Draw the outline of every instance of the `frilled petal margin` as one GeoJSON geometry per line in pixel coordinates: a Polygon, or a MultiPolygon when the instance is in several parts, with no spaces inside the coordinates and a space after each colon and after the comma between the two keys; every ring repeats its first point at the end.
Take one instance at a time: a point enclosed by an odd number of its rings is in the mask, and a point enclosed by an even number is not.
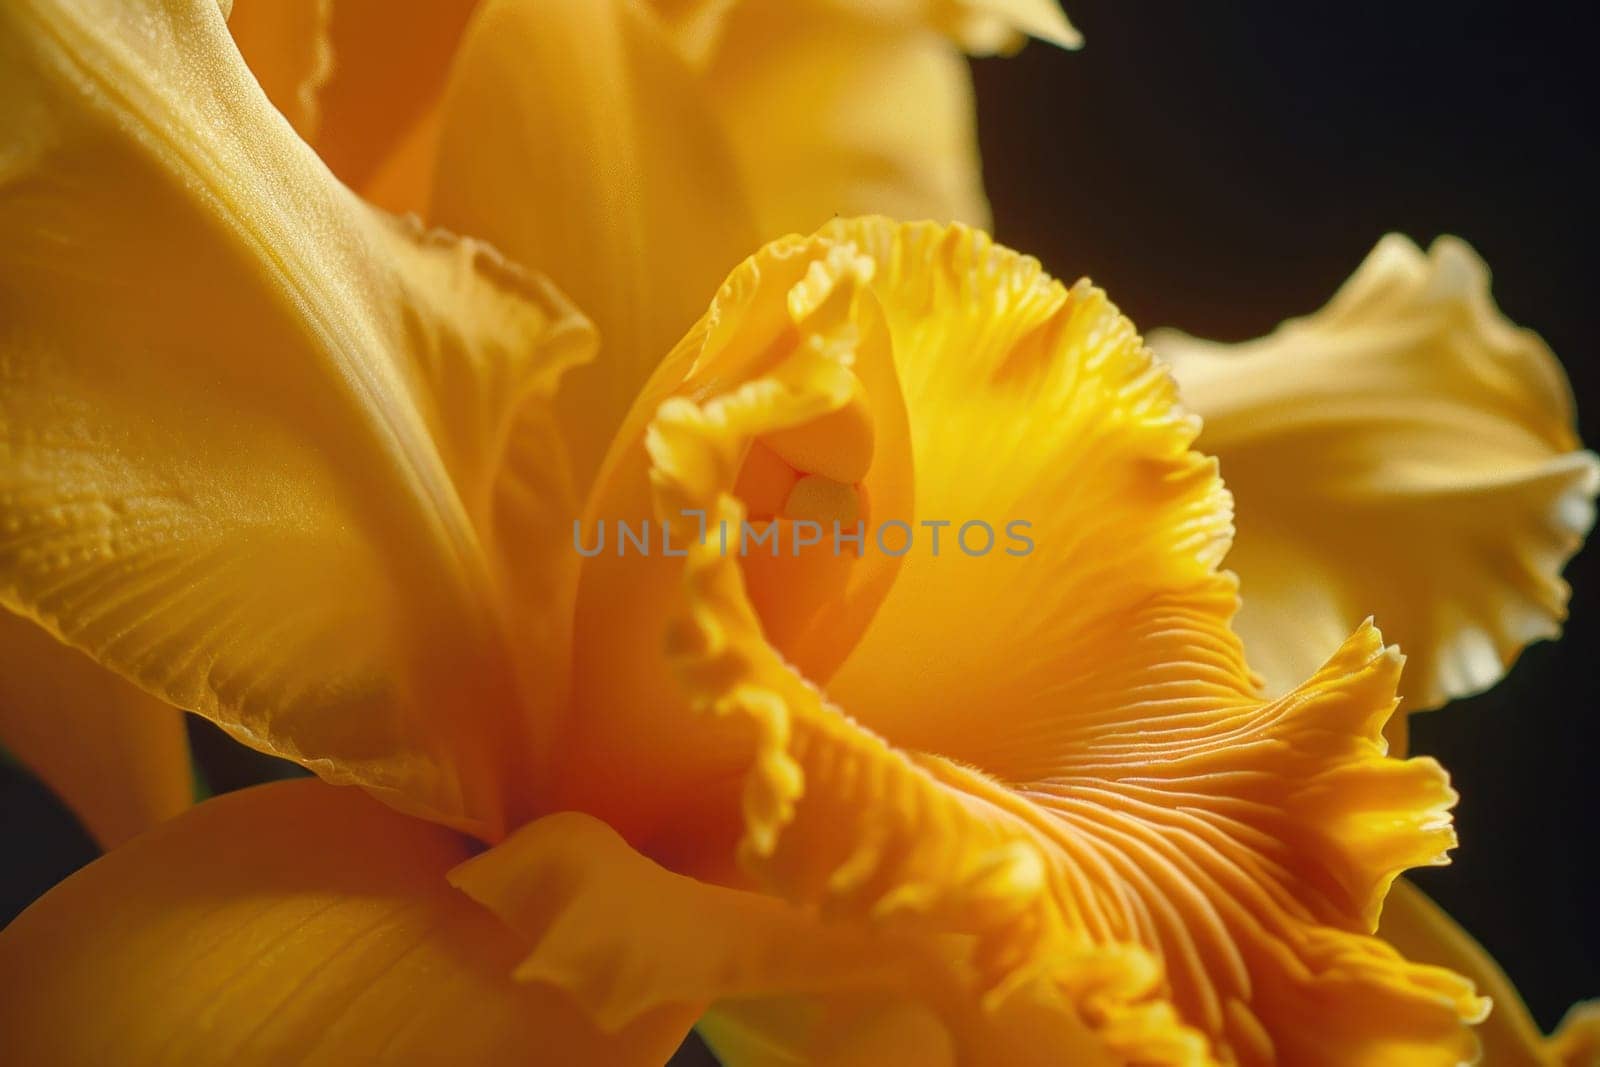
{"type": "Polygon", "coordinates": [[[0,744],[54,790],[101,846],[108,849],[188,807],[192,799],[192,776],[183,714],[94,663],[80,652],[62,645],[34,623],[0,609],[0,744]]]}
{"type": "Polygon", "coordinates": [[[575,506],[559,448],[528,464],[518,450],[553,439],[552,396],[562,371],[590,354],[589,326],[546,283],[510,265],[491,249],[379,215],[337,182],[265,98],[233,47],[215,0],[15,0],[0,14],[0,321],[0,601],[169,703],[202,713],[245,742],[373,790],[400,806],[493,838],[536,775],[540,730],[564,683],[563,576],[575,563],[556,541],[575,506]]]}
{"type": "Polygon", "coordinates": [[[1151,342],[1173,368],[1187,404],[1205,419],[1199,446],[1217,457],[1238,505],[1239,537],[1228,564],[1240,575],[1244,602],[1237,623],[1254,667],[1281,693],[1325,657],[1348,628],[1370,613],[1408,655],[1403,689],[1406,711],[1424,710],[1493,685],[1527,643],[1558,634],[1570,592],[1560,572],[1593,525],[1600,461],[1577,441],[1572,396],[1559,364],[1539,336],[1508,321],[1491,300],[1487,267],[1464,242],[1441,237],[1426,254],[1404,237],[1390,235],[1380,244],[1326,307],[1253,342],[1223,346],[1164,331],[1151,342]]]}
{"type": "MultiPolygon", "coordinates": [[[[646,437],[655,510],[687,557],[634,573],[644,601],[663,594],[648,576],[680,576],[668,646],[694,710],[738,729],[719,735],[653,699],[629,720],[670,739],[657,760],[716,736],[724,764],[746,743],[741,877],[808,912],[936,943],[968,996],[992,1022],[1019,1008],[1094,1031],[1104,1053],[1144,1062],[1451,1063],[1470,1055],[1481,1003],[1455,974],[1407,962],[1370,933],[1389,882],[1404,867],[1443,860],[1453,796],[1435,763],[1386,759],[1380,728],[1393,709],[1400,658],[1365,626],[1303,686],[1281,700],[1260,702],[1227,624],[1236,602],[1231,581],[1214,570],[1227,540],[1227,508],[1212,466],[1188,450],[1198,427],[1175,406],[1173,386],[1104,297],[1085,283],[1069,290],[973,230],[866,220],[772,246],[736,273],[701,326],[662,369],[684,383],[655,412],[646,437]],[[794,598],[751,601],[752,569],[685,513],[738,530],[749,509],[746,468],[757,445],[780,453],[846,411],[885,329],[911,425],[919,518],[1037,516],[1037,550],[1018,559],[931,558],[926,539],[914,548],[826,697],[768,642],[770,604],[792,612],[794,598]],[[987,426],[988,447],[954,445],[987,426]],[[796,278],[766,288],[743,275],[796,278]]],[[[808,450],[805,461],[858,472],[843,456],[808,450]]]]}
{"type": "Polygon", "coordinates": [[[58,886],[0,932],[0,1028],[13,1061],[43,1067],[96,1063],[227,1063],[247,1067],[373,1063],[408,1065],[538,1062],[653,1067],[666,1061],[693,1019],[678,1008],[649,1013],[616,1033],[602,1033],[577,1004],[554,988],[510,979],[523,949],[508,927],[449,885],[445,874],[472,852],[467,840],[441,827],[401,816],[355,790],[303,780],[263,786],[211,800],[92,864],[58,886]]]}
{"type": "Polygon", "coordinates": [[[1600,1000],[1574,1006],[1553,1035],[1543,1036],[1507,976],[1477,942],[1430,899],[1407,880],[1398,880],[1385,903],[1378,934],[1411,958],[1445,967],[1472,978],[1480,992],[1494,1001],[1491,1013],[1477,1031],[1482,1047],[1482,1062],[1489,1067],[1524,1064],[1534,1067],[1597,1067],[1600,1063],[1600,1000]]]}

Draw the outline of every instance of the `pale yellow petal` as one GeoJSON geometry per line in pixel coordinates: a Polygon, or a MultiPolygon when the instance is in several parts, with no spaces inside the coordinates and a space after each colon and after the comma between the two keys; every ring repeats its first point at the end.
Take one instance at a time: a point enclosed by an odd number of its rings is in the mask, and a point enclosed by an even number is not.
{"type": "Polygon", "coordinates": [[[1410,661],[1402,689],[1408,710],[1426,709],[1494,684],[1527,643],[1558,634],[1570,593],[1559,572],[1592,526],[1600,463],[1576,439],[1572,398],[1559,364],[1536,334],[1513,326],[1490,301],[1488,269],[1463,242],[1443,237],[1425,254],[1403,237],[1386,237],[1328,306],[1257,341],[1228,347],[1167,332],[1154,342],[1180,381],[1186,402],[1206,420],[1199,446],[1218,457],[1237,502],[1239,536],[1228,563],[1241,577],[1244,604],[1238,623],[1253,664],[1279,692],[1327,655],[1341,634],[1370,614],[1405,651],[1410,661]]]}
{"type": "Polygon", "coordinates": [[[703,64],[703,81],[728,137],[763,238],[810,232],[830,218],[870,213],[987,225],[988,206],[982,191],[971,77],[961,51],[926,25],[885,20],[848,6],[759,0],[731,6],[716,45],[703,64]]]}
{"type": "Polygon", "coordinates": [[[1585,1067],[1600,1062],[1600,1017],[1593,1006],[1576,1006],[1554,1036],[1543,1036],[1511,982],[1485,950],[1435,903],[1404,878],[1396,882],[1384,906],[1378,934],[1412,959],[1448,968],[1471,978],[1481,994],[1493,1000],[1491,1014],[1475,1029],[1482,1046],[1482,1063],[1489,1067],[1585,1067]]]}
{"type": "Polygon", "coordinates": [[[237,738],[418,811],[492,836],[539,776],[528,773],[548,706],[559,698],[564,624],[558,597],[512,607],[503,599],[514,586],[560,586],[571,559],[554,548],[564,508],[574,507],[557,450],[542,468],[507,461],[512,425],[550,425],[550,399],[562,369],[586,355],[587,327],[553,291],[484,247],[381,217],[340,186],[267,101],[237,55],[213,0],[21,0],[0,12],[0,138],[10,147],[0,166],[0,304],[5,320],[0,431],[0,600],[168,702],[214,719],[237,738]]]}
{"type": "Polygon", "coordinates": [[[592,474],[623,415],[647,376],[702,310],[721,279],[757,242],[737,176],[703,89],[651,11],[629,0],[488,0],[475,18],[457,57],[444,107],[431,217],[457,230],[485,237],[520,262],[549,273],[598,324],[603,344],[600,359],[572,376],[562,390],[565,424],[580,477],[592,474]]]}
{"type": "Polygon", "coordinates": [[[271,101],[307,141],[315,141],[320,124],[321,109],[320,96],[335,68],[330,29],[335,0],[233,0],[227,26],[246,62],[271,101]]]}
{"type": "Polygon", "coordinates": [[[472,852],[467,841],[446,829],[396,814],[356,791],[303,780],[258,787],[207,802],[92,864],[59,885],[0,933],[0,1031],[15,1062],[43,1067],[95,1063],[281,1065],[413,1064],[538,1062],[653,1067],[664,1062],[688,1028],[685,1020],[657,1015],[609,1036],[596,1029],[577,1005],[552,989],[512,981],[520,946],[501,922],[448,884],[445,873],[472,852]]]}
{"type": "Polygon", "coordinates": [[[103,848],[110,848],[189,807],[193,782],[182,712],[154,698],[53,638],[39,627],[0,608],[0,743],[55,791],[103,848]]]}
{"type": "MultiPolygon", "coordinates": [[[[1368,934],[1388,883],[1402,867],[1441,860],[1452,796],[1436,764],[1386,759],[1379,730],[1391,711],[1398,658],[1369,626],[1289,699],[1260,702],[1227,624],[1236,596],[1216,567],[1227,541],[1228,512],[1213,466],[1188,450],[1198,427],[1175,406],[1173,385],[1098,290],[1055,284],[1033,263],[966,229],[865,220],[771,246],[734,275],[702,325],[661,368],[668,400],[648,392],[647,472],[624,441],[595,514],[627,515],[648,494],[683,558],[613,556],[605,585],[580,587],[578,638],[643,649],[662,638],[691,706],[671,702],[664,673],[603,667],[633,661],[617,653],[576,671],[576,692],[597,703],[575,720],[573,789],[624,826],[632,840],[707,878],[760,887],[811,912],[936,943],[959,955],[967,1004],[1028,1013],[1062,1028],[1044,1043],[1143,1062],[1259,1061],[1453,1064],[1472,1050],[1465,1023],[1481,1009],[1469,986],[1449,972],[1410,964],[1368,934]],[[859,444],[857,398],[885,340],[894,362],[912,450],[916,517],[1010,516],[1014,505],[1041,515],[1035,551],[998,562],[951,547],[936,562],[924,537],[876,606],[861,644],[828,686],[773,624],[804,593],[805,574],[772,577],[715,535],[752,514],[750,465],[763,447],[793,462],[845,465],[859,444]],[[614,610],[623,577],[643,615],[614,610]],[[725,824],[737,784],[743,836],[725,824]],[[882,674],[856,662],[874,649],[882,674]],[[792,597],[758,595],[769,580],[792,597]]],[[[960,1012],[935,1007],[960,1042],[960,1012]]],[[[807,610],[853,625],[828,601],[807,610]]]]}

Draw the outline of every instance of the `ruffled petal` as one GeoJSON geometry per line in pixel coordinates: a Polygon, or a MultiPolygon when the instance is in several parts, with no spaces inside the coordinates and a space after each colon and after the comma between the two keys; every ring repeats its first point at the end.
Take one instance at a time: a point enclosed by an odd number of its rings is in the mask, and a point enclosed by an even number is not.
{"type": "Polygon", "coordinates": [[[701,86],[649,9],[626,0],[489,0],[475,17],[457,58],[444,107],[431,217],[452,228],[486,238],[520,262],[548,272],[596,322],[603,340],[602,358],[572,376],[562,392],[566,428],[580,476],[591,475],[624,413],[653,367],[692,323],[723,276],[757,243],[734,166],[701,86]]]}
{"type": "Polygon", "coordinates": [[[246,62],[269,99],[307,141],[315,141],[321,121],[321,93],[335,70],[330,28],[335,0],[233,0],[227,26],[246,62]]]}
{"type": "Polygon", "coordinates": [[[1226,347],[1167,332],[1153,342],[1180,382],[1187,403],[1206,420],[1200,447],[1217,456],[1238,503],[1240,537],[1228,563],[1240,574],[1245,602],[1237,622],[1254,666],[1281,692],[1328,654],[1342,634],[1370,613],[1404,649],[1410,662],[1402,689],[1408,710],[1427,709],[1494,684],[1527,643],[1558,634],[1570,592],[1559,573],[1593,524],[1600,463],[1576,438],[1572,397],[1561,369],[1542,339],[1510,323],[1491,302],[1487,267],[1463,242],[1442,237],[1426,255],[1403,237],[1385,238],[1328,306],[1257,341],[1226,347]]]}
{"type": "Polygon", "coordinates": [[[558,449],[539,470],[507,452],[513,426],[553,426],[551,399],[563,369],[588,355],[588,326],[548,287],[482,246],[379,216],[338,183],[274,111],[236,54],[214,0],[22,0],[0,13],[0,136],[11,148],[0,171],[0,297],[7,328],[0,346],[0,601],[171,704],[202,713],[245,742],[379,792],[398,805],[491,836],[537,776],[527,772],[550,704],[559,698],[564,620],[558,598],[512,608],[504,598],[515,586],[560,586],[575,564],[556,539],[574,503],[558,449]]]}
{"type": "Polygon", "coordinates": [[[189,807],[193,786],[187,738],[181,712],[152,697],[59,642],[31,622],[0,609],[0,743],[56,792],[101,846],[108,849],[189,807]]]}
{"type": "Polygon", "coordinates": [[[521,1062],[536,1051],[546,1062],[656,1065],[666,1061],[688,1027],[686,1019],[656,1014],[613,1034],[600,1033],[572,1001],[550,989],[511,980],[520,950],[504,924],[447,884],[445,872],[471,854],[468,842],[444,828],[400,816],[355,791],[304,780],[262,786],[209,801],[101,859],[60,884],[0,933],[0,1023],[12,1058],[38,1067],[103,1062],[344,1065],[521,1062]]]}
{"type": "MultiPolygon", "coordinates": [[[[1228,514],[1213,466],[1188,451],[1198,427],[1174,406],[1172,385],[1101,294],[1084,284],[1070,291],[973,231],[866,220],[772,246],[734,275],[708,317],[661,370],[668,400],[646,391],[648,472],[623,438],[599,513],[627,514],[645,494],[683,558],[608,563],[646,610],[632,643],[658,641],[665,609],[668,652],[696,716],[664,700],[661,677],[578,668],[577,688],[607,695],[579,722],[615,722],[599,760],[578,761],[602,786],[582,798],[618,814],[634,840],[709,878],[759,887],[809,912],[937,943],[958,954],[968,1004],[1088,1024],[1102,1053],[1142,1062],[1457,1062],[1473,1049],[1465,1025],[1482,1007],[1458,976],[1408,963],[1369,933],[1390,880],[1403,867],[1442,860],[1452,796],[1436,764],[1386,759],[1379,730],[1393,708],[1398,659],[1369,626],[1291,697],[1262,703],[1227,625],[1236,597],[1215,567],[1226,545],[1228,514]],[[856,650],[823,693],[791,665],[806,658],[773,637],[773,611],[793,611],[809,575],[777,576],[781,596],[759,595],[772,576],[741,553],[770,452],[805,469],[851,470],[860,370],[878,357],[885,330],[909,424],[917,519],[969,505],[976,516],[1039,508],[1036,550],[992,565],[981,551],[933,559],[927,538],[906,555],[856,650]],[[742,822],[725,840],[738,865],[718,864],[722,825],[706,813],[733,796],[714,782],[738,783],[742,822]],[[696,781],[700,809],[686,809],[681,782],[696,781]],[[980,622],[1022,644],[985,643],[980,622]],[[725,524],[738,532],[730,552],[715,533],[725,524]]],[[[599,596],[580,594],[579,649],[633,627],[599,596]]]]}
{"type": "MultiPolygon", "coordinates": [[[[830,693],[905,747],[951,755],[1018,781],[1057,766],[1077,741],[1060,735],[1056,706],[1035,698],[1075,678],[1081,719],[1118,717],[1125,694],[1148,680],[1140,672],[1167,671],[1176,682],[1188,668],[1181,639],[1148,644],[1127,653],[1128,670],[1116,673],[1107,658],[1106,635],[1134,631],[1154,596],[1175,593],[1192,596],[1203,618],[1225,618],[1232,598],[1210,590],[1230,537],[1230,503],[1212,461],[1189,450],[1198,422],[1177,407],[1172,381],[1144,352],[1132,325],[1087,281],[1069,289],[1051,280],[1036,263],[963,228],[893,227],[870,221],[834,224],[825,234],[857,245],[880,265],[873,282],[887,314],[913,442],[917,529],[895,585],[864,638],[829,686],[830,693]],[[972,708],[1009,707],[1004,731],[972,708]]],[[[1214,700],[1238,699],[1249,688],[1235,671],[1213,670],[1201,676],[1214,700]]]]}
{"type": "Polygon", "coordinates": [[[1492,1066],[1526,1064],[1542,1067],[1589,1067],[1600,1062],[1600,1001],[1575,1006],[1553,1036],[1545,1037],[1539,1030],[1513,985],[1483,948],[1430,899],[1407,880],[1398,880],[1384,905],[1378,935],[1411,958],[1444,967],[1471,978],[1480,992],[1494,1003],[1489,1016],[1476,1030],[1482,1047],[1482,1063],[1492,1066]]]}
{"type": "Polygon", "coordinates": [[[757,485],[747,489],[768,547],[745,562],[760,572],[770,617],[784,632],[786,654],[820,678],[850,649],[892,581],[899,562],[888,555],[836,557],[824,547],[799,556],[777,551],[775,538],[795,539],[795,527],[779,513],[801,475],[790,461],[820,464],[843,476],[867,468],[857,484],[824,479],[858,504],[867,497],[877,519],[910,518],[910,460],[904,410],[881,318],[862,286],[873,267],[850,249],[822,239],[793,237],[768,245],[734,271],[699,324],[662,363],[619,431],[577,534],[595,555],[585,560],[578,593],[574,642],[574,711],[567,736],[563,804],[599,815],[635,841],[669,821],[688,796],[708,796],[707,782],[732,783],[749,750],[742,725],[705,719],[685,730],[683,701],[661,642],[682,606],[685,529],[661,525],[674,520],[738,553],[741,517],[714,509],[685,517],[657,504],[658,465],[676,437],[696,432],[662,414],[696,417],[685,399],[734,389],[787,355],[792,379],[751,385],[779,402],[795,392],[795,407],[770,416],[760,407],[747,417],[766,421],[766,442],[746,459],[743,439],[730,439],[722,473],[770,468],[784,481],[772,498],[757,485]],[[822,425],[816,439],[831,447],[807,450],[806,424],[841,417],[858,424],[842,449],[822,425]],[[649,546],[633,549],[622,537],[642,534],[649,546]]]}

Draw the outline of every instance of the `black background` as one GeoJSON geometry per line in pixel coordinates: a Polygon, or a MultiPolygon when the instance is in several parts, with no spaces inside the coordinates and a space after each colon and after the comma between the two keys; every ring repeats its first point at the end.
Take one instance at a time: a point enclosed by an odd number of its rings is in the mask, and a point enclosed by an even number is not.
{"type": "MultiPolygon", "coordinates": [[[[1321,305],[1385,231],[1400,230],[1423,244],[1447,231],[1469,239],[1495,270],[1495,297],[1514,320],[1543,332],[1569,369],[1590,441],[1600,438],[1600,380],[1594,356],[1594,191],[1600,184],[1591,32],[1581,6],[1555,2],[1508,5],[1447,0],[1315,5],[1266,0],[1232,3],[1076,0],[1067,6],[1089,45],[1076,55],[1033,44],[1017,57],[977,63],[981,137],[998,236],[1067,280],[1088,273],[1143,329],[1172,324],[1217,339],[1246,339],[1321,305]]],[[[1440,758],[1462,795],[1456,819],[1462,841],[1453,866],[1415,877],[1498,957],[1547,1029],[1575,999],[1600,995],[1600,902],[1591,862],[1600,841],[1593,787],[1600,701],[1600,553],[1589,549],[1571,564],[1572,617],[1562,642],[1533,647],[1493,692],[1413,720],[1414,749],[1440,758]]],[[[95,853],[69,815],[19,770],[0,766],[0,922],[95,853]]],[[[261,775],[261,765],[198,722],[193,730],[212,786],[220,790],[261,775]]],[[[678,1062],[703,1062],[688,1049],[678,1062]]]]}

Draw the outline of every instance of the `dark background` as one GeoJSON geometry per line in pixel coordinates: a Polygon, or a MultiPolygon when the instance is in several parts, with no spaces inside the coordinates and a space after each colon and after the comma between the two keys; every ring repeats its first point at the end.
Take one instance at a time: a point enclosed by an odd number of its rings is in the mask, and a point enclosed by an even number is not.
{"type": "MultiPolygon", "coordinates": [[[[1172,324],[1217,339],[1246,339],[1320,306],[1386,231],[1400,230],[1423,244],[1446,231],[1469,239],[1495,270],[1495,297],[1513,320],[1541,331],[1568,366],[1590,441],[1600,440],[1600,378],[1594,357],[1593,190],[1600,186],[1593,38],[1582,7],[1562,2],[1495,4],[1453,0],[1315,5],[1262,0],[1234,3],[1073,0],[1067,5],[1089,46],[1074,56],[1035,44],[1016,57],[976,64],[982,141],[998,236],[1066,279],[1089,273],[1143,329],[1172,324]]],[[[1420,872],[1415,879],[1483,942],[1509,973],[1547,1029],[1573,1000],[1600,995],[1600,909],[1592,861],[1599,839],[1593,784],[1600,701],[1600,553],[1589,549],[1571,564],[1572,617],[1562,642],[1533,647],[1493,692],[1412,721],[1413,748],[1441,759],[1462,795],[1456,819],[1462,842],[1451,868],[1420,872]]],[[[19,769],[0,764],[0,923],[95,852],[69,815],[19,769]]],[[[266,765],[197,721],[193,728],[208,784],[218,791],[259,778],[266,765]]],[[[705,1062],[687,1049],[681,1063],[705,1062]]]]}

